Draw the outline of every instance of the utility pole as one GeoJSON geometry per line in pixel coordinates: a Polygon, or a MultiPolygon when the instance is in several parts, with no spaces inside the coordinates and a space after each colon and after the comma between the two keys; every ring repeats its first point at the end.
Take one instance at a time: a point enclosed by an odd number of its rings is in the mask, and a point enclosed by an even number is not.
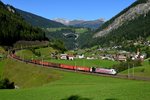
{"type": "Polygon", "coordinates": [[[133,73],[132,71],[133,77],[134,79],[134,63],[133,65],[133,69],[132,67],[133,71],[132,69],[133,73]]]}
{"type": "Polygon", "coordinates": [[[75,62],[75,73],[77,68],[76,67],[76,59],[75,62]]]}
{"type": "Polygon", "coordinates": [[[42,68],[43,66],[43,54],[42,56],[42,68]]]}
{"type": "Polygon", "coordinates": [[[130,69],[129,64],[128,62],[128,78],[130,78],[129,73],[130,75],[129,67],[130,69]]]}

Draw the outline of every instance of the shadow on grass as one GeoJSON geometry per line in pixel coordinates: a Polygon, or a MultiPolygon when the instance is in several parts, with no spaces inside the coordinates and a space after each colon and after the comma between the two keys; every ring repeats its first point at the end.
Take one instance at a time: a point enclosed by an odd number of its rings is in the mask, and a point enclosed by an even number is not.
{"type": "MultiPolygon", "coordinates": [[[[93,100],[89,98],[84,98],[80,96],[76,95],[73,95],[71,96],[60,100],[93,100]]],[[[104,100],[118,100],[120,99],[112,98],[108,98],[106,99],[104,100]]]]}
{"type": "Polygon", "coordinates": [[[104,100],[118,100],[120,99],[112,98],[108,98],[106,99],[104,100]]]}
{"type": "Polygon", "coordinates": [[[73,95],[64,99],[60,99],[63,100],[92,100],[88,98],[84,98],[77,95],[73,95]]]}

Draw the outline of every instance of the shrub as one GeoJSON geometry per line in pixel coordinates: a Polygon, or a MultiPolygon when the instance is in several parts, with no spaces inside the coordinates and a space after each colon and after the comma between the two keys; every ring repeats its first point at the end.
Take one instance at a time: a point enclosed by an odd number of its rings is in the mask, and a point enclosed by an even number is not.
{"type": "Polygon", "coordinates": [[[10,82],[9,79],[5,78],[6,79],[1,79],[0,82],[0,89],[14,89],[15,88],[14,83],[15,82],[10,82]]]}
{"type": "Polygon", "coordinates": [[[28,49],[34,54],[39,57],[41,56],[41,52],[39,52],[35,51],[36,48],[35,47],[33,48],[28,49]]]}
{"type": "Polygon", "coordinates": [[[141,60],[137,60],[133,61],[131,60],[126,62],[122,62],[119,64],[114,65],[111,67],[117,70],[117,72],[120,72],[128,69],[129,68],[137,67],[142,65],[141,62],[142,64],[141,60]]]}
{"type": "Polygon", "coordinates": [[[67,98],[63,99],[60,100],[92,100],[88,98],[83,98],[77,95],[73,95],[67,98]]]}

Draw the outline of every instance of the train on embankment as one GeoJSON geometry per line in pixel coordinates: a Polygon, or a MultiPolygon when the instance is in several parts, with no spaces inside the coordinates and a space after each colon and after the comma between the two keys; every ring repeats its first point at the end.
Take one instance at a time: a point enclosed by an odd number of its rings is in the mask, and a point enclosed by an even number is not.
{"type": "Polygon", "coordinates": [[[88,68],[90,67],[76,66],[75,66],[64,64],[53,63],[39,60],[29,60],[23,59],[18,56],[14,54],[10,54],[10,58],[11,56],[13,58],[27,63],[31,63],[44,66],[47,67],[51,67],[64,69],[78,71],[82,71],[92,73],[98,73],[103,74],[116,75],[117,73],[118,72],[114,69],[99,68],[94,67],[88,68]]]}

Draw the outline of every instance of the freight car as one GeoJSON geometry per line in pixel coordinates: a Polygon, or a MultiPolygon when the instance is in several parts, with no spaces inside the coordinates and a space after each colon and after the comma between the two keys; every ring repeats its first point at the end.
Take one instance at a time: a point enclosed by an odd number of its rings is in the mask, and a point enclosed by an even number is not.
{"type": "Polygon", "coordinates": [[[116,75],[117,73],[115,69],[110,69],[100,68],[90,67],[92,68],[87,67],[77,66],[68,65],[64,64],[52,63],[39,60],[28,60],[22,59],[18,56],[17,56],[14,54],[9,55],[13,58],[18,59],[16,60],[21,60],[22,61],[31,63],[40,65],[48,67],[55,67],[65,69],[79,71],[89,72],[96,73],[108,74],[112,75],[116,75]]]}
{"type": "Polygon", "coordinates": [[[83,67],[77,66],[76,69],[77,70],[81,71],[90,72],[90,68],[88,67],[83,67]]]}
{"type": "Polygon", "coordinates": [[[77,68],[74,66],[64,64],[60,64],[60,68],[72,70],[75,70],[77,68]]]}

